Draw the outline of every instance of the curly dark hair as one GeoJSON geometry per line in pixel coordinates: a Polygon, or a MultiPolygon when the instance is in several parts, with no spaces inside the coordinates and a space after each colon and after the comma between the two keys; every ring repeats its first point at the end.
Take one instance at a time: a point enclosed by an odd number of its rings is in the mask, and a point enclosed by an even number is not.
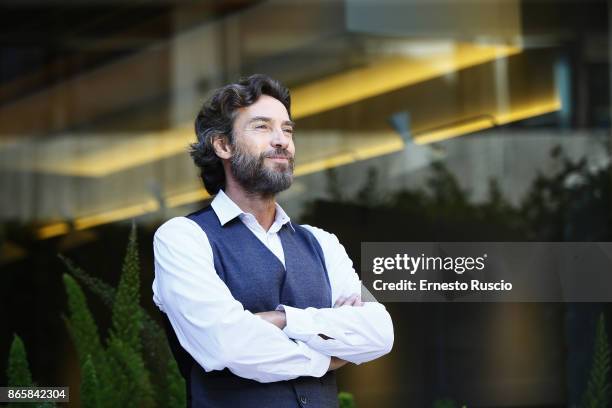
{"type": "Polygon", "coordinates": [[[195,120],[195,132],[197,136],[197,142],[190,144],[189,152],[195,164],[199,168],[202,181],[206,190],[212,195],[217,194],[219,190],[225,186],[226,180],[225,174],[221,159],[216,154],[213,147],[214,138],[225,137],[230,145],[234,145],[233,125],[238,109],[249,106],[256,102],[263,93],[280,101],[285,106],[290,117],[290,91],[278,81],[268,76],[260,74],[256,74],[242,79],[236,83],[229,84],[216,90],[212,96],[204,103],[195,120]]]}

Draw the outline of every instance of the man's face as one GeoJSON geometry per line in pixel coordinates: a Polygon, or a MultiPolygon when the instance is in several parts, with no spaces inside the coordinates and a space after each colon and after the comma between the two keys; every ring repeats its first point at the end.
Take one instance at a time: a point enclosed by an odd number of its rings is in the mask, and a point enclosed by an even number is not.
{"type": "Polygon", "coordinates": [[[295,147],[293,139],[293,124],[284,105],[278,100],[267,95],[262,95],[255,103],[245,108],[240,108],[234,123],[234,134],[233,155],[230,160],[231,170],[234,177],[247,192],[268,195],[273,195],[290,187],[293,177],[295,147]]]}

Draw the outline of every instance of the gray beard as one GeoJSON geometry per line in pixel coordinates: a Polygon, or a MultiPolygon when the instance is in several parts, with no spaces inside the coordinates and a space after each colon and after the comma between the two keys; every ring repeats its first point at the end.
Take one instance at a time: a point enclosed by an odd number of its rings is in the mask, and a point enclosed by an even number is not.
{"type": "Polygon", "coordinates": [[[265,196],[273,196],[282,191],[286,190],[291,186],[293,179],[294,160],[286,150],[280,149],[272,153],[263,153],[258,156],[251,155],[243,149],[237,144],[233,145],[234,153],[230,161],[230,166],[233,176],[247,193],[265,196]],[[276,169],[272,170],[266,167],[264,161],[267,155],[283,155],[289,157],[287,165],[279,164],[275,164],[276,169]]]}

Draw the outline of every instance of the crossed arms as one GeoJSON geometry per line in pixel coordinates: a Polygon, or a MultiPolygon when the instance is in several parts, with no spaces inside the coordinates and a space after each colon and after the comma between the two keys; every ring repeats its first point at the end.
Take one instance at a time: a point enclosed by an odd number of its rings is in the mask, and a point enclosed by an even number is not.
{"type": "Polygon", "coordinates": [[[316,228],[308,227],[323,247],[335,307],[299,309],[280,304],[276,311],[254,314],[244,308],[232,295],[228,288],[215,272],[212,251],[206,235],[196,223],[184,217],[175,217],[159,228],[154,239],[155,262],[154,301],[168,317],[182,346],[207,371],[227,368],[236,375],[262,382],[282,381],[304,376],[320,377],[331,369],[336,369],[348,361],[357,364],[375,359],[389,352],[393,343],[393,328],[390,317],[384,306],[375,302],[363,302],[355,295],[359,293],[361,284],[344,249],[334,236],[316,228]]]}
{"type": "MultiPolygon", "coordinates": [[[[287,321],[286,314],[283,307],[281,310],[255,313],[256,315],[281,329],[287,328],[287,321]]],[[[334,303],[334,308],[344,306],[363,306],[364,304],[361,300],[361,296],[358,294],[354,294],[347,297],[342,296],[334,303]]],[[[349,362],[337,357],[332,356],[329,368],[329,370],[334,370],[340,368],[349,362]]],[[[317,335],[325,340],[334,340],[334,339],[322,333],[317,335]]]]}

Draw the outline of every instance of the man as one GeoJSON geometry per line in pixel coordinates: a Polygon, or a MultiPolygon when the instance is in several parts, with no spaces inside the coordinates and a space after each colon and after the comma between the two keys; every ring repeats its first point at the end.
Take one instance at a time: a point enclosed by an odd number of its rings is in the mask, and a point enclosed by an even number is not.
{"type": "Polygon", "coordinates": [[[163,224],[154,236],[155,265],[154,300],[165,316],[171,346],[187,385],[188,405],[192,407],[231,408],[283,408],[308,407],[325,408],[337,406],[337,390],[334,371],[348,362],[357,364],[377,358],[391,351],[394,336],[392,322],[384,306],[375,302],[362,302],[360,296],[361,284],[343,247],[334,235],[314,227],[294,224],[275,200],[276,194],[290,187],[292,183],[295,151],[288,90],[276,81],[264,75],[254,75],[235,84],[228,85],[216,91],[199,112],[195,123],[197,142],[191,145],[191,153],[207,191],[215,197],[210,205],[185,217],[176,217],[163,224]]]}

